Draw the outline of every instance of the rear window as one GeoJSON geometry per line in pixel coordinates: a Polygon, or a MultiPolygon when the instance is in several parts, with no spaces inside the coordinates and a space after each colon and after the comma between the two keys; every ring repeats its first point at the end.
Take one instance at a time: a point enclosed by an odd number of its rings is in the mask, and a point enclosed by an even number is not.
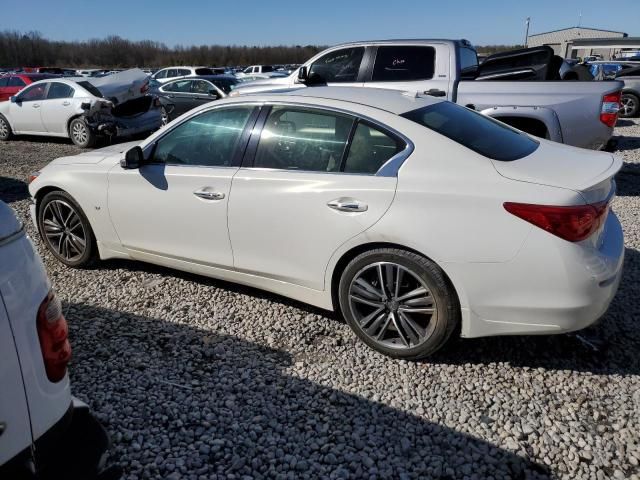
{"type": "Polygon", "coordinates": [[[81,82],[76,82],[92,95],[97,97],[102,98],[104,97],[100,90],[93,85],[87,81],[79,81],[81,82]]]}
{"type": "Polygon", "coordinates": [[[406,81],[432,79],[434,72],[435,49],[432,47],[414,46],[380,46],[377,51],[373,72],[372,81],[406,81]]]}
{"type": "Polygon", "coordinates": [[[216,73],[210,68],[196,68],[195,70],[195,74],[198,75],[213,75],[216,73]]]}
{"type": "Polygon", "coordinates": [[[539,143],[523,133],[491,118],[450,102],[441,102],[402,114],[402,116],[441,134],[462,145],[480,154],[492,159],[502,161],[513,161],[527,156],[536,150],[539,143]]]}

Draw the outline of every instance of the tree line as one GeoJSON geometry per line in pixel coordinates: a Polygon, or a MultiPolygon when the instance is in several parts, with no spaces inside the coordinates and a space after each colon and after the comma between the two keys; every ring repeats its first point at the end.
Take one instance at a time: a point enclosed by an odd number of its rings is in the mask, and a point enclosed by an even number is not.
{"type": "MultiPolygon", "coordinates": [[[[39,66],[79,68],[114,68],[143,67],[156,68],[171,65],[190,65],[229,66],[259,64],[301,64],[326,47],[313,45],[299,46],[233,46],[213,45],[187,46],[179,45],[171,48],[163,43],[150,40],[132,41],[116,36],[84,41],[59,41],[46,39],[38,32],[5,31],[0,32],[0,67],[16,67],[39,66]]],[[[478,47],[480,53],[492,53],[516,47],[505,45],[478,47]]]]}

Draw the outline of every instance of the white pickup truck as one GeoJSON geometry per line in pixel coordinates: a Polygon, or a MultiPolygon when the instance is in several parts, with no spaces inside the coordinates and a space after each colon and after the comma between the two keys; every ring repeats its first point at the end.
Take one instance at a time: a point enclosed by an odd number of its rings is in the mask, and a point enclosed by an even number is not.
{"type": "Polygon", "coordinates": [[[0,480],[32,479],[47,480],[116,480],[122,475],[118,466],[105,466],[106,454],[109,443],[108,435],[91,413],[87,405],[71,396],[66,366],[71,356],[71,349],[67,338],[68,329],[60,301],[52,290],[42,263],[25,231],[10,207],[0,200],[0,480]]]}
{"type": "Polygon", "coordinates": [[[232,92],[231,96],[277,90],[287,90],[320,84],[339,86],[387,88],[442,97],[495,118],[531,134],[575,146],[594,149],[606,148],[611,138],[620,104],[621,81],[601,82],[560,80],[562,59],[553,55],[553,51],[548,47],[507,52],[491,56],[479,64],[476,51],[467,40],[387,40],[348,43],[332,47],[316,55],[288,77],[260,80],[240,85],[232,92]]]}

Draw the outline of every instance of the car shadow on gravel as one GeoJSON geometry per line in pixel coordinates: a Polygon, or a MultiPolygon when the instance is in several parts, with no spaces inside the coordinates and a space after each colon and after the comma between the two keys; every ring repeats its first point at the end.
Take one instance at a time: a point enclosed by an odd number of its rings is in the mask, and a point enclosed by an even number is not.
{"type": "Polygon", "coordinates": [[[637,150],[640,146],[640,137],[618,136],[614,138],[617,140],[616,151],[620,151],[637,150]]]}
{"type": "Polygon", "coordinates": [[[626,248],[624,270],[619,289],[608,311],[598,324],[581,331],[569,334],[537,336],[509,336],[472,339],[452,339],[440,353],[429,359],[430,363],[461,364],[485,364],[504,362],[517,367],[540,368],[548,370],[559,370],[582,371],[606,375],[640,375],[640,358],[637,353],[640,342],[640,304],[638,300],[638,285],[640,285],[640,252],[631,248],[626,248]]]}
{"type": "Polygon", "coordinates": [[[524,442],[515,442],[516,454],[460,432],[364,397],[345,393],[302,378],[291,355],[238,338],[186,325],[83,304],[66,304],[66,308],[74,350],[71,377],[74,393],[90,404],[113,438],[112,460],[121,464],[131,478],[186,478],[188,473],[209,478],[213,475],[258,478],[274,478],[290,472],[290,478],[432,478],[455,479],[474,475],[478,478],[549,478],[548,469],[530,459],[524,442]]]}
{"type": "Polygon", "coordinates": [[[26,182],[8,177],[0,176],[0,200],[6,203],[10,203],[23,200],[29,197],[28,187],[26,182]]]}
{"type": "Polygon", "coordinates": [[[615,177],[617,190],[616,193],[619,196],[640,196],[640,163],[633,163],[625,162],[622,168],[615,177]]]}

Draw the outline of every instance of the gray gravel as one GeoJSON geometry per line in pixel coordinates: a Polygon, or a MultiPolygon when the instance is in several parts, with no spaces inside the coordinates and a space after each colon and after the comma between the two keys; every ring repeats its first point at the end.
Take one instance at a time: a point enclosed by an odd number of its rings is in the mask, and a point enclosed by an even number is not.
{"type": "MultiPolygon", "coordinates": [[[[263,292],[134,262],[108,261],[89,271],[69,270],[53,259],[36,240],[55,288],[64,300],[75,352],[70,371],[74,394],[90,404],[113,437],[112,458],[124,467],[127,479],[284,478],[567,478],[640,478],[640,304],[638,300],[640,277],[640,121],[625,120],[617,130],[626,164],[618,179],[619,195],[614,206],[626,230],[626,272],[618,295],[604,321],[585,333],[600,348],[597,353],[574,335],[453,340],[445,352],[425,363],[411,363],[384,358],[358,342],[344,323],[324,312],[263,292]]],[[[0,144],[0,198],[11,203],[34,233],[28,218],[25,177],[55,157],[81,151],[68,143],[31,139],[0,144]]]]}

